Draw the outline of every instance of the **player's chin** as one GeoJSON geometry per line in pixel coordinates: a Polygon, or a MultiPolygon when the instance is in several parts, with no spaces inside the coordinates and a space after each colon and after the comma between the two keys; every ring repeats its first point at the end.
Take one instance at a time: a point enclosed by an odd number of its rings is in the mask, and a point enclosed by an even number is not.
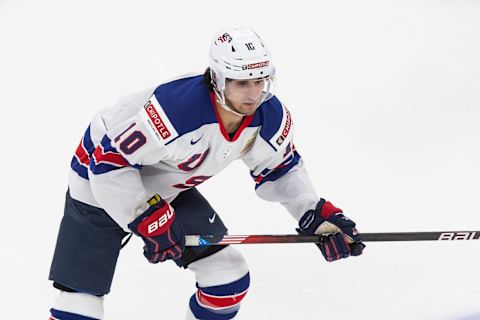
{"type": "Polygon", "coordinates": [[[258,104],[256,103],[247,103],[242,105],[240,109],[241,109],[243,114],[248,116],[253,115],[258,107],[258,104]]]}

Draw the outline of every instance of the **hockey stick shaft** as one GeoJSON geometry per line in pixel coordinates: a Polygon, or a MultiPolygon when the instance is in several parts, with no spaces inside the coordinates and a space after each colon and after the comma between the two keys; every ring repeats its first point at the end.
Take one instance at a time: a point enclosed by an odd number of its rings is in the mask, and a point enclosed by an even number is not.
{"type": "MultiPolygon", "coordinates": [[[[321,242],[323,236],[317,235],[310,236],[293,234],[281,234],[277,235],[227,235],[223,236],[205,235],[190,235],[186,236],[186,246],[207,246],[218,245],[241,244],[265,244],[288,243],[316,243],[321,242]]],[[[406,241],[440,241],[463,240],[478,240],[480,236],[480,231],[438,231],[434,232],[402,232],[380,233],[362,233],[362,238],[364,242],[406,241]]]]}

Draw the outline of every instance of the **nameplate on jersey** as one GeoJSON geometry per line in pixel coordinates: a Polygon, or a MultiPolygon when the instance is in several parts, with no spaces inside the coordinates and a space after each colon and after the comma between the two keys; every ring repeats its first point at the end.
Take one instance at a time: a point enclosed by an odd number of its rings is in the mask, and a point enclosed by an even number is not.
{"type": "Polygon", "coordinates": [[[154,136],[156,136],[162,144],[166,144],[176,138],[179,135],[170,121],[154,95],[152,95],[148,102],[144,106],[144,113],[141,114],[154,136]]]}
{"type": "Polygon", "coordinates": [[[292,127],[292,120],[291,115],[287,108],[286,107],[282,105],[283,111],[283,116],[281,124],[278,131],[276,132],[270,140],[270,144],[274,146],[277,149],[283,147],[284,143],[287,139],[291,131],[292,127]]]}

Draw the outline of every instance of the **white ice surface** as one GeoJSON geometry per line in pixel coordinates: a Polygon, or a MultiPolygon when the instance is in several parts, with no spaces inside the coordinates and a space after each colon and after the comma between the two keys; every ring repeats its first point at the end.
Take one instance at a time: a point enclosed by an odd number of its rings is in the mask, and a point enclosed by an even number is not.
{"type": "MultiPolygon", "coordinates": [[[[206,68],[209,39],[220,26],[247,25],[256,28],[273,52],[278,71],[277,94],[291,110],[296,127],[296,146],[303,157],[319,193],[341,207],[364,232],[480,229],[480,2],[456,0],[274,1],[53,1],[0,0],[0,43],[1,173],[0,298],[1,319],[46,319],[55,294],[47,277],[62,211],[70,159],[88,122],[96,110],[109,105],[120,95],[148,87],[171,75],[206,68]]],[[[240,313],[242,319],[408,319],[421,320],[480,319],[479,242],[370,243],[363,257],[327,264],[313,245],[269,245],[240,247],[251,268],[252,286],[240,313]]],[[[195,288],[192,273],[178,269],[171,263],[150,266],[141,255],[141,240],[135,239],[121,253],[111,293],[106,299],[106,319],[182,319],[187,301],[195,288]]],[[[237,163],[199,187],[235,234],[293,232],[294,222],[281,206],[256,199],[247,168],[237,163]]]]}

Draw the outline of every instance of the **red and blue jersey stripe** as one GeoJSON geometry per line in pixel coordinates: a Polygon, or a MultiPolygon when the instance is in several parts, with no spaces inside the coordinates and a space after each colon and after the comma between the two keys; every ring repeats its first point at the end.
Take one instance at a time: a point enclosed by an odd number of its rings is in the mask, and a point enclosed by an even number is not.
{"type": "Polygon", "coordinates": [[[252,170],[250,173],[256,184],[254,189],[256,189],[264,183],[268,181],[276,181],[287,173],[295,166],[298,164],[301,157],[292,144],[287,147],[285,154],[288,155],[282,163],[273,169],[264,169],[259,175],[254,175],[252,170]]]}
{"type": "Polygon", "coordinates": [[[90,163],[90,169],[93,174],[101,174],[105,173],[122,168],[126,167],[131,166],[137,169],[142,167],[138,165],[132,165],[111,145],[111,141],[109,137],[105,135],[93,153],[90,163]]]}
{"type": "Polygon", "coordinates": [[[90,131],[90,125],[86,131],[79,144],[72,159],[71,164],[71,168],[81,177],[88,180],[88,169],[90,165],[90,159],[95,149],[95,147],[92,141],[90,131]]]}
{"type": "Polygon", "coordinates": [[[81,177],[88,180],[88,167],[95,174],[100,174],[126,167],[131,166],[140,170],[141,165],[130,165],[128,161],[111,145],[111,140],[105,135],[98,146],[95,146],[92,140],[89,126],[86,131],[77,148],[71,162],[71,168],[81,177]]]}

